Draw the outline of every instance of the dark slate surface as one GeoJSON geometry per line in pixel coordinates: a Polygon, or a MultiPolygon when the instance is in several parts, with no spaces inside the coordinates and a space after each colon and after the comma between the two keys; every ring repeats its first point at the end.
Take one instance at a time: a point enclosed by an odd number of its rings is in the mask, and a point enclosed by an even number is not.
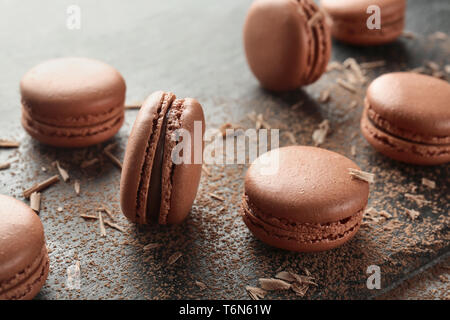
{"type": "MultiPolygon", "coordinates": [[[[241,39],[242,24],[250,1],[235,0],[223,1],[198,0],[192,1],[76,1],[82,9],[82,29],[71,31],[66,28],[66,9],[73,1],[0,1],[1,71],[0,76],[0,138],[18,139],[22,146],[17,150],[0,150],[0,162],[14,161],[11,169],[0,172],[0,192],[22,199],[21,193],[23,189],[56,173],[51,163],[58,159],[71,175],[71,183],[60,183],[44,192],[41,219],[45,227],[51,262],[51,274],[38,299],[73,298],[89,299],[246,298],[245,285],[257,286],[257,278],[274,276],[277,270],[290,269],[302,273],[306,267],[316,279],[319,287],[310,289],[305,298],[364,298],[376,296],[381,292],[367,290],[365,269],[374,263],[381,267],[383,293],[413,272],[436,261],[448,253],[449,165],[425,168],[396,163],[374,152],[357,131],[365,87],[353,95],[335,86],[339,73],[328,73],[312,86],[288,94],[274,95],[261,90],[246,66],[241,39]],[[101,146],[75,151],[55,150],[32,141],[20,126],[20,98],[18,87],[21,76],[30,68],[42,60],[69,55],[87,56],[105,61],[116,67],[128,82],[127,101],[139,101],[155,90],[171,90],[180,97],[193,96],[203,104],[209,128],[216,128],[227,121],[247,127],[255,125],[246,117],[249,112],[263,113],[270,126],[293,132],[299,144],[312,144],[311,134],[323,119],[330,119],[332,132],[323,146],[351,157],[365,170],[377,174],[377,183],[371,187],[370,206],[390,212],[395,218],[375,224],[368,223],[349,244],[330,252],[311,254],[286,253],[268,247],[253,238],[239,217],[239,204],[245,166],[208,167],[213,177],[203,176],[199,195],[188,220],[178,227],[136,227],[121,216],[118,203],[119,171],[101,156],[101,146]],[[79,217],[80,213],[93,214],[101,203],[113,209],[117,222],[127,231],[123,233],[107,228],[107,238],[100,238],[96,221],[86,221],[79,217]],[[70,290],[66,285],[66,270],[77,261],[81,262],[81,290],[70,290]],[[80,162],[98,155],[103,163],[88,169],[79,169],[80,162]],[[332,100],[324,105],[315,101],[324,88],[332,88],[332,100]],[[429,202],[422,207],[405,197],[404,193],[421,194],[429,202]],[[172,266],[167,266],[167,259],[176,251],[183,252],[183,257],[172,266]],[[437,188],[433,190],[421,186],[422,176],[436,181],[437,188]],[[419,210],[422,215],[412,222],[405,213],[406,208],[419,210]],[[74,179],[81,181],[82,195],[77,198],[72,190],[74,179]],[[149,243],[161,243],[163,248],[147,252],[142,247],[149,243]],[[225,198],[224,202],[211,199],[207,192],[214,192],[225,198]],[[195,284],[195,280],[207,284],[207,289],[201,291],[195,284]],[[348,106],[353,99],[359,106],[351,111],[348,106]],[[296,109],[290,106],[303,100],[305,105],[296,109]],[[358,154],[354,158],[350,152],[352,144],[358,154]]],[[[368,72],[370,80],[383,72],[413,69],[432,59],[442,67],[450,63],[450,39],[436,40],[429,36],[437,31],[450,32],[450,5],[448,1],[409,1],[407,29],[418,35],[412,40],[402,38],[390,45],[373,48],[359,48],[333,43],[333,61],[354,57],[359,61],[387,60],[387,66],[368,72]]],[[[114,152],[121,159],[136,111],[128,111],[126,124],[114,140],[119,146],[114,152]]],[[[268,298],[297,299],[293,293],[269,294],[268,298]]]]}

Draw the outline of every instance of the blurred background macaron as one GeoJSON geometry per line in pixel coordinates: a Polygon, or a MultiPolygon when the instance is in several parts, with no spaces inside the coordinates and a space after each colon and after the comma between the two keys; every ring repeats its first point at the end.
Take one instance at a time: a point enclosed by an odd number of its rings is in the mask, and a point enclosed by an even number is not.
{"type": "Polygon", "coordinates": [[[49,260],[45,242],[43,226],[39,218],[33,210],[25,204],[20,201],[5,195],[0,195],[0,300],[26,300],[31,299],[36,296],[46,281],[49,270],[49,260]]]}
{"type": "Polygon", "coordinates": [[[248,170],[245,179],[245,188],[242,204],[242,212],[243,220],[250,230],[258,239],[271,246],[292,251],[308,252],[328,250],[341,245],[350,240],[359,229],[369,196],[369,184],[365,181],[353,178],[349,172],[350,169],[359,170],[358,166],[351,160],[337,153],[320,148],[303,146],[292,146],[273,150],[264,154],[254,161],[248,170]],[[270,163],[278,162],[278,169],[269,174],[265,171],[270,163]]]}
{"type": "Polygon", "coordinates": [[[173,93],[160,91],[154,93],[145,100],[138,114],[129,137],[124,160],[120,186],[120,199],[122,211],[129,220],[142,224],[156,223],[163,224],[174,224],[182,222],[188,215],[196,196],[200,180],[202,167],[203,137],[205,126],[204,116],[202,107],[198,101],[190,98],[182,99],[177,99],[173,93]],[[182,132],[190,136],[183,135],[180,143],[187,142],[184,146],[176,141],[176,132],[182,132]],[[177,155],[182,153],[185,158],[176,159],[172,156],[175,151],[177,155]],[[183,146],[178,151],[173,149],[177,146],[183,146]]]}
{"type": "Polygon", "coordinates": [[[331,30],[333,37],[343,42],[356,45],[380,45],[392,42],[402,34],[405,22],[406,0],[381,0],[377,1],[367,0],[320,0],[321,8],[331,17],[332,22],[332,26],[331,30]],[[373,15],[379,13],[380,29],[371,27],[377,22],[371,18],[373,15]],[[380,8],[373,11],[372,6],[380,8]]]}
{"type": "Polygon", "coordinates": [[[383,74],[373,81],[368,88],[365,100],[365,107],[361,121],[362,134],[371,145],[379,152],[393,159],[408,163],[422,165],[434,165],[448,163],[450,158],[450,84],[446,81],[422,74],[403,72],[383,74]]]}
{"type": "Polygon", "coordinates": [[[23,76],[20,85],[22,104],[22,125],[31,136],[42,143],[52,146],[70,148],[91,146],[106,141],[115,135],[122,126],[124,119],[124,107],[126,88],[124,79],[116,69],[100,61],[86,58],[71,57],[49,60],[34,67],[23,76]]]}
{"type": "Polygon", "coordinates": [[[249,9],[244,26],[244,46],[248,63],[252,72],[264,88],[273,91],[284,91],[293,90],[312,83],[319,79],[326,69],[331,53],[331,39],[330,32],[323,13],[312,0],[256,0],[249,9]]]}

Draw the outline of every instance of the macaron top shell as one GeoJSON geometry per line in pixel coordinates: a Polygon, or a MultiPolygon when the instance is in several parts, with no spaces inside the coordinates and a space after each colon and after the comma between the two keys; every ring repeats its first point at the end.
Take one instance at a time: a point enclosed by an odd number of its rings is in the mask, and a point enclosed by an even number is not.
{"type": "Polygon", "coordinates": [[[25,74],[21,81],[20,86],[23,105],[36,121],[62,126],[84,126],[104,121],[113,117],[118,113],[123,112],[126,87],[124,79],[116,69],[100,61],[86,58],[72,57],[49,60],[38,65],[25,74]]]}
{"type": "Polygon", "coordinates": [[[442,137],[450,137],[450,83],[430,76],[420,74],[404,72],[396,72],[383,75],[373,81],[368,88],[366,97],[369,108],[373,110],[376,114],[397,127],[420,134],[442,137]]]}
{"type": "Polygon", "coordinates": [[[337,153],[320,148],[303,146],[293,146],[272,150],[256,159],[248,170],[245,179],[245,192],[253,205],[263,212],[270,215],[301,223],[322,223],[335,222],[347,218],[365,208],[368,200],[369,192],[368,183],[360,180],[353,179],[348,172],[349,168],[360,169],[353,161],[337,153]],[[274,174],[263,174],[269,160],[278,159],[279,167],[274,174]]]}
{"type": "Polygon", "coordinates": [[[299,9],[299,5],[297,1],[291,0],[258,0],[253,3],[247,16],[244,29],[244,44],[248,62],[253,72],[261,82],[262,86],[274,90],[287,90],[291,89],[292,83],[300,83],[307,65],[308,47],[309,38],[305,27],[307,20],[303,13],[299,9]]]}
{"type": "Polygon", "coordinates": [[[399,17],[403,16],[406,5],[406,0],[379,0],[375,1],[371,0],[321,0],[320,3],[324,10],[334,18],[345,20],[367,20],[372,13],[366,13],[369,6],[375,5],[380,7],[380,12],[383,24],[383,18],[391,17],[392,15],[395,19],[395,16],[399,17]]]}
{"type": "Polygon", "coordinates": [[[8,196],[0,195],[0,283],[13,277],[22,272],[38,258],[41,256],[42,249],[45,243],[43,226],[39,218],[32,209],[20,201],[8,196]]]}

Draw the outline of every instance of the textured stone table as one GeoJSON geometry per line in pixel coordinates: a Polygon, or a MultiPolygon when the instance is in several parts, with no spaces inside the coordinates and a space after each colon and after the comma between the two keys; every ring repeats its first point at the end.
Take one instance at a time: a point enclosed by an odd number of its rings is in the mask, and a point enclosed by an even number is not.
{"type": "MultiPolygon", "coordinates": [[[[52,1],[1,1],[0,8],[1,71],[0,76],[0,138],[21,141],[21,147],[15,150],[0,150],[0,162],[13,161],[11,168],[0,172],[0,193],[22,198],[22,190],[58,172],[51,163],[57,159],[72,177],[68,183],[61,182],[43,192],[43,207],[39,215],[45,227],[51,261],[51,274],[38,299],[147,299],[184,298],[202,299],[223,298],[247,299],[245,285],[258,286],[258,278],[274,276],[278,270],[289,269],[302,274],[309,270],[319,286],[310,288],[304,298],[313,299],[371,298],[390,290],[415,272],[449,256],[449,166],[417,167],[394,162],[373,151],[359,133],[359,121],[366,84],[358,87],[354,95],[336,85],[336,80],[344,74],[336,71],[327,73],[315,84],[298,91],[276,95],[262,91],[247,68],[242,46],[241,29],[250,0],[213,1],[209,0],[181,1],[76,1],[81,9],[81,30],[69,30],[66,25],[68,3],[52,1]],[[176,227],[138,227],[128,222],[120,213],[118,194],[120,171],[101,155],[104,145],[81,150],[58,150],[40,145],[26,135],[20,125],[20,97],[18,89],[20,78],[30,68],[45,59],[69,55],[86,56],[102,60],[118,68],[127,81],[129,102],[139,101],[155,90],[171,90],[181,97],[193,96],[203,104],[209,128],[217,128],[228,122],[247,128],[256,126],[247,114],[262,114],[272,128],[281,128],[282,146],[294,143],[291,132],[298,144],[312,145],[312,133],[325,118],[331,122],[331,132],[322,146],[352,157],[364,170],[377,174],[376,182],[371,188],[370,206],[378,211],[385,210],[394,217],[377,221],[367,220],[354,239],[343,247],[329,252],[310,254],[289,253],[267,247],[249,234],[238,213],[246,165],[207,166],[210,176],[204,173],[196,202],[188,221],[176,227]],[[107,237],[100,237],[98,221],[81,219],[80,214],[95,215],[98,207],[103,205],[111,209],[123,232],[107,227],[107,237]],[[368,290],[366,286],[368,265],[379,265],[382,273],[382,290],[368,290]],[[81,289],[69,289],[66,284],[67,269],[78,261],[81,267],[81,289]],[[318,103],[320,92],[330,89],[331,99],[326,103],[318,103]],[[79,168],[82,162],[97,157],[100,162],[86,169],[79,168]],[[170,256],[179,251],[184,255],[170,267],[167,262],[170,256]],[[431,189],[421,184],[422,177],[436,181],[436,189],[431,189]],[[420,211],[420,216],[413,222],[406,213],[408,208],[420,211]],[[77,197],[72,187],[75,180],[81,181],[81,195],[77,197]],[[424,196],[426,203],[419,203],[404,194],[424,196]],[[161,248],[147,250],[143,247],[150,243],[162,244],[161,248]],[[224,201],[212,198],[209,192],[223,197],[224,201]],[[207,287],[203,290],[196,281],[204,283],[207,287]],[[358,106],[350,108],[354,100],[358,106]]],[[[413,39],[403,37],[391,45],[373,48],[359,48],[333,43],[333,60],[341,62],[352,56],[359,62],[386,60],[386,66],[369,70],[366,76],[371,79],[384,72],[413,69],[434,60],[441,70],[450,63],[450,39],[432,36],[437,31],[450,32],[450,3],[446,0],[430,1],[410,0],[406,27],[416,35],[413,39]]],[[[137,111],[127,111],[126,123],[114,141],[118,144],[113,153],[121,159],[137,111]]],[[[298,299],[292,291],[268,295],[267,299],[298,299]]]]}

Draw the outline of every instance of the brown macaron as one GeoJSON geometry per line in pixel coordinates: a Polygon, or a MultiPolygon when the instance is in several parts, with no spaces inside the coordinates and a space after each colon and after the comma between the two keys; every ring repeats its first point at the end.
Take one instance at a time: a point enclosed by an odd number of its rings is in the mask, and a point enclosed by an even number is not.
{"type": "Polygon", "coordinates": [[[46,247],[43,227],[39,218],[32,209],[20,201],[8,196],[0,195],[0,300],[29,300],[36,296],[46,281],[49,269],[49,260],[46,247]]]}
{"type": "Polygon", "coordinates": [[[252,5],[246,18],[244,30],[244,44],[247,60],[251,70],[264,88],[274,91],[283,91],[292,90],[313,83],[324,73],[331,54],[331,36],[323,14],[312,0],[256,0],[252,5]]]}
{"type": "MultiPolygon", "coordinates": [[[[127,145],[120,184],[120,198],[122,211],[129,220],[142,224],[156,223],[163,224],[174,224],[182,222],[187,216],[195,199],[201,175],[203,142],[205,123],[203,111],[199,102],[191,98],[177,99],[173,93],[159,91],[154,93],[145,100],[133,126],[127,145]],[[190,135],[190,159],[181,163],[175,163],[173,155],[174,148],[178,145],[174,138],[175,132],[181,129],[190,135]]],[[[183,136],[181,143],[187,138],[183,136]]]]}
{"type": "Polygon", "coordinates": [[[382,75],[373,81],[368,88],[365,100],[365,107],[361,122],[361,129],[364,136],[371,145],[379,152],[393,159],[408,163],[422,165],[436,165],[450,162],[450,83],[430,76],[405,72],[397,72],[382,75]]]}
{"type": "Polygon", "coordinates": [[[124,105],[126,89],[125,81],[116,69],[100,61],[84,58],[74,58],[70,57],[50,60],[37,65],[25,74],[20,83],[20,88],[22,99],[22,125],[31,136],[42,143],[58,147],[72,148],[89,146],[106,141],[115,135],[122,126],[124,119],[124,105]]]}
{"type": "Polygon", "coordinates": [[[352,178],[348,168],[359,169],[353,161],[339,154],[321,148],[302,146],[292,146],[273,150],[264,154],[254,161],[248,170],[245,179],[245,191],[242,204],[242,213],[244,221],[252,233],[260,240],[274,247],[292,251],[308,252],[328,250],[341,245],[353,237],[360,226],[369,195],[369,186],[367,182],[352,178]],[[270,163],[278,163],[278,170],[269,173],[264,171],[270,163]]]}
{"type": "Polygon", "coordinates": [[[388,43],[393,41],[401,35],[403,31],[405,20],[406,0],[380,0],[376,1],[370,0],[321,0],[320,3],[325,12],[331,17],[332,23],[331,31],[334,38],[347,43],[357,45],[379,45],[388,43]],[[380,7],[380,29],[369,29],[368,21],[374,12],[367,12],[368,8],[373,5],[380,7]]]}

